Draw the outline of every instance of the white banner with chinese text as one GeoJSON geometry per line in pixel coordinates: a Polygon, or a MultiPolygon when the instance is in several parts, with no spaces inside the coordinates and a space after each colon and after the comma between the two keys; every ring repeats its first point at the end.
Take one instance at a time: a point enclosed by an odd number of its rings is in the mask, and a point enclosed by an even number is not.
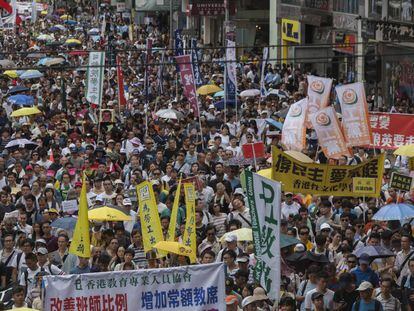
{"type": "Polygon", "coordinates": [[[112,272],[94,273],[79,275],[51,276],[44,277],[45,286],[44,311],[82,310],[93,310],[97,311],[104,310],[130,311],[143,310],[180,310],[203,311],[225,311],[225,300],[224,267],[222,263],[217,264],[198,265],[170,268],[112,272]]]}
{"type": "Polygon", "coordinates": [[[94,104],[100,107],[102,100],[103,86],[104,76],[105,56],[105,52],[89,52],[89,60],[87,72],[87,91],[86,98],[90,104],[94,104]]]}

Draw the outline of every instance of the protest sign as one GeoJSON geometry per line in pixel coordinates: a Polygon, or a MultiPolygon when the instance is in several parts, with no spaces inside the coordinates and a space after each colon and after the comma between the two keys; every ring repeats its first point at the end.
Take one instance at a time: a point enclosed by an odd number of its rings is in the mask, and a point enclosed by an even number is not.
{"type": "Polygon", "coordinates": [[[265,146],[263,142],[257,142],[255,143],[249,144],[249,143],[242,145],[242,149],[244,157],[247,159],[261,158],[265,157],[265,146]]]}
{"type": "Polygon", "coordinates": [[[392,188],[403,191],[410,191],[412,183],[413,178],[412,177],[401,174],[399,174],[395,172],[394,171],[391,175],[391,177],[389,185],[392,188]]]}
{"type": "Polygon", "coordinates": [[[44,310],[62,311],[73,310],[112,310],[133,311],[140,310],[225,311],[225,300],[224,267],[222,263],[199,265],[170,268],[126,271],[95,273],[76,275],[50,276],[44,277],[44,300],[45,306],[44,310]]]}
{"type": "Polygon", "coordinates": [[[78,207],[77,200],[69,200],[65,201],[62,201],[62,208],[63,212],[68,213],[73,213],[77,211],[78,209],[78,207]]]}
{"type": "Polygon", "coordinates": [[[353,180],[353,192],[356,194],[365,196],[368,195],[377,193],[376,188],[376,181],[374,178],[354,177],[353,180]]]}
{"type": "Polygon", "coordinates": [[[377,148],[386,149],[395,149],[403,145],[414,144],[414,116],[411,114],[402,114],[380,113],[370,113],[370,121],[373,138],[373,146],[377,148]]]}
{"type": "Polygon", "coordinates": [[[190,257],[192,263],[196,262],[196,252],[197,248],[196,237],[196,220],[195,205],[196,205],[195,201],[196,197],[194,184],[190,183],[184,183],[184,188],[186,211],[186,221],[185,228],[183,236],[183,241],[184,245],[190,247],[193,251],[190,257]]]}
{"type": "Polygon", "coordinates": [[[376,193],[367,195],[369,197],[378,197],[380,194],[381,184],[384,167],[384,153],[358,165],[350,166],[345,166],[305,163],[297,160],[274,147],[272,153],[273,162],[272,165],[272,179],[276,180],[281,182],[284,191],[303,193],[308,194],[334,196],[353,196],[353,183],[352,179],[355,177],[361,177],[374,178],[376,181],[376,193]]]}
{"type": "Polygon", "coordinates": [[[195,116],[199,115],[198,101],[196,95],[196,87],[195,83],[194,78],[193,68],[191,64],[191,55],[183,55],[181,56],[176,56],[175,58],[178,65],[179,70],[184,94],[190,104],[192,109],[195,116]]]}
{"type": "Polygon", "coordinates": [[[306,146],[306,128],[305,124],[307,115],[306,112],[307,110],[308,100],[309,99],[305,98],[291,105],[290,107],[284,123],[283,122],[282,137],[281,143],[285,146],[287,150],[291,150],[302,151],[306,146]]]}
{"type": "Polygon", "coordinates": [[[279,300],[280,276],[280,234],[281,192],[281,187],[280,183],[255,174],[250,171],[245,171],[247,197],[250,210],[252,223],[253,239],[255,247],[255,253],[257,261],[254,271],[255,280],[265,289],[271,299],[279,300]]]}
{"type": "Polygon", "coordinates": [[[87,91],[86,98],[88,102],[95,105],[100,106],[102,102],[103,88],[104,75],[105,57],[105,52],[89,52],[89,60],[87,72],[87,91]]]}

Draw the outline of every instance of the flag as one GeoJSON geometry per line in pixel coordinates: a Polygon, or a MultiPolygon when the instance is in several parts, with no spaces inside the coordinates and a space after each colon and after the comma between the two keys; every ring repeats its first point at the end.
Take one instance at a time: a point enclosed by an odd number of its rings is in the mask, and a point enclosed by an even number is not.
{"type": "Polygon", "coordinates": [[[265,157],[265,147],[263,142],[258,142],[254,143],[251,143],[253,144],[247,143],[242,145],[242,149],[244,157],[247,159],[261,158],[265,157]]]}
{"type": "Polygon", "coordinates": [[[196,243],[196,234],[195,211],[195,189],[193,184],[189,184],[185,183],[184,186],[185,199],[186,211],[186,221],[185,228],[183,236],[183,243],[192,249],[192,253],[190,257],[191,263],[196,262],[196,252],[197,248],[196,243]]]}
{"type": "Polygon", "coordinates": [[[2,17],[2,23],[5,24],[15,24],[20,25],[22,21],[20,17],[17,14],[17,6],[16,1],[12,1],[12,2],[10,5],[7,1],[3,0],[0,0],[0,8],[4,9],[6,12],[10,14],[10,16],[2,17]]]}
{"type": "Polygon", "coordinates": [[[159,69],[157,75],[157,87],[158,95],[164,94],[163,93],[163,76],[164,70],[165,54],[165,50],[163,50],[162,53],[161,60],[161,64],[159,65],[159,69]]]}
{"type": "Polygon", "coordinates": [[[151,182],[145,181],[137,186],[137,194],[139,205],[139,212],[141,223],[142,236],[143,240],[144,251],[146,252],[151,251],[156,243],[164,240],[157,206],[151,182]]]}
{"type": "Polygon", "coordinates": [[[180,201],[181,187],[181,178],[180,178],[176,191],[171,214],[169,227],[167,236],[166,241],[175,241],[175,237],[177,224],[177,218],[180,201]]]}
{"type": "Polygon", "coordinates": [[[288,150],[295,150],[301,152],[306,146],[306,127],[307,109],[308,99],[304,98],[290,106],[288,113],[283,124],[281,143],[288,150]]]}
{"type": "Polygon", "coordinates": [[[255,279],[266,291],[271,299],[278,301],[281,275],[280,261],[281,257],[280,252],[280,226],[281,204],[281,183],[271,180],[249,171],[245,170],[247,198],[252,222],[252,232],[255,249],[256,262],[253,275],[255,279]]]}
{"type": "Polygon", "coordinates": [[[78,216],[72,240],[69,251],[69,253],[85,258],[90,258],[90,237],[89,228],[88,213],[87,192],[86,188],[85,175],[83,176],[82,186],[80,196],[78,216]]]}
{"type": "Polygon", "coordinates": [[[37,8],[36,1],[34,0],[32,0],[31,9],[32,9],[31,16],[31,22],[34,23],[37,21],[37,8]]]}
{"type": "Polygon", "coordinates": [[[194,116],[199,116],[198,100],[197,100],[195,83],[194,80],[194,76],[191,64],[191,60],[190,55],[183,55],[181,56],[176,56],[175,58],[178,65],[181,79],[181,83],[183,87],[183,92],[185,96],[190,104],[193,110],[194,116]]]}
{"type": "Polygon", "coordinates": [[[103,87],[104,76],[105,56],[105,52],[89,52],[89,60],[87,74],[87,85],[86,98],[90,104],[94,104],[100,107],[102,103],[103,87]]]}
{"type": "Polygon", "coordinates": [[[263,56],[261,72],[260,89],[260,95],[261,99],[265,98],[266,96],[267,91],[266,89],[265,82],[264,77],[265,79],[265,73],[268,60],[268,55],[269,55],[268,51],[268,47],[264,47],[263,50],[263,56]]]}
{"type": "Polygon", "coordinates": [[[233,101],[237,104],[237,93],[236,60],[236,53],[235,42],[230,40],[226,40],[227,42],[226,54],[225,77],[225,103],[233,101]]]}
{"type": "Polygon", "coordinates": [[[183,45],[183,41],[181,33],[181,29],[176,29],[174,33],[175,41],[175,55],[178,56],[184,55],[183,45]]]}
{"type": "Polygon", "coordinates": [[[200,70],[198,57],[197,50],[197,39],[193,38],[191,41],[191,58],[194,76],[195,83],[197,88],[203,85],[203,81],[201,75],[201,70],[200,70]]]}
{"type": "Polygon", "coordinates": [[[119,105],[126,105],[126,100],[124,91],[124,87],[123,74],[122,70],[119,56],[117,54],[116,58],[117,72],[118,92],[118,101],[119,105]]]}
{"type": "Polygon", "coordinates": [[[308,113],[311,114],[316,112],[323,108],[328,107],[332,83],[332,79],[309,75],[307,78],[308,80],[308,113]]]}

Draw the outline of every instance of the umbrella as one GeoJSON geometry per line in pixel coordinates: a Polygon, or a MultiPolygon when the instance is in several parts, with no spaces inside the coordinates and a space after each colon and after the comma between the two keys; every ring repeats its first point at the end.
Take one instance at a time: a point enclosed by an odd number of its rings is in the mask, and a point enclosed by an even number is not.
{"type": "Polygon", "coordinates": [[[284,234],[280,234],[280,248],[283,248],[298,244],[301,242],[297,239],[288,235],[284,234]]]}
{"type": "Polygon", "coordinates": [[[283,126],[283,123],[276,121],[275,120],[271,118],[267,118],[266,120],[266,124],[267,123],[272,126],[278,128],[276,129],[282,130],[283,126]]]}
{"type": "Polygon", "coordinates": [[[45,66],[51,66],[61,64],[65,62],[65,59],[60,57],[56,58],[54,58],[50,59],[45,62],[45,66]]]}
{"type": "Polygon", "coordinates": [[[52,42],[48,42],[47,41],[46,46],[50,46],[53,47],[62,45],[62,43],[58,41],[54,41],[52,42]]]}
{"type": "Polygon", "coordinates": [[[290,262],[290,263],[295,265],[298,268],[305,268],[311,265],[312,263],[323,264],[329,263],[329,260],[325,254],[316,254],[312,252],[308,251],[305,251],[301,252],[296,252],[286,257],[286,261],[290,262]]]}
{"type": "Polygon", "coordinates": [[[258,172],[259,175],[269,179],[271,179],[272,169],[273,168],[269,168],[267,169],[263,169],[259,171],[258,172]]]}
{"type": "MultiPolygon", "coordinates": [[[[214,103],[214,104],[217,110],[223,110],[225,106],[225,101],[223,100],[221,100],[214,103]]],[[[227,100],[226,105],[227,107],[231,107],[234,108],[235,106],[235,100],[233,99],[229,100],[227,100]]],[[[240,107],[240,102],[241,101],[237,100],[237,103],[240,107]]]]}
{"type": "Polygon", "coordinates": [[[52,41],[54,40],[53,36],[52,36],[48,34],[40,34],[36,39],[39,41],[52,41]]]}
{"type": "Polygon", "coordinates": [[[65,19],[64,24],[71,25],[69,26],[73,25],[76,25],[78,23],[76,21],[72,20],[66,20],[65,19]]]}
{"type": "Polygon", "coordinates": [[[1,60],[0,61],[0,66],[4,68],[11,68],[16,67],[16,64],[12,61],[7,59],[3,59],[1,60]]]}
{"type": "Polygon", "coordinates": [[[411,145],[407,145],[401,146],[397,149],[394,151],[394,155],[397,155],[410,157],[414,157],[414,144],[409,144],[411,145]]]}
{"type": "Polygon", "coordinates": [[[170,108],[168,109],[162,109],[157,112],[156,113],[157,116],[164,119],[181,119],[185,116],[182,113],[174,109],[170,108]]]}
{"type": "Polygon", "coordinates": [[[60,24],[53,26],[50,28],[49,27],[49,31],[53,32],[62,31],[66,31],[66,27],[62,25],[58,25],[60,24]]]}
{"type": "Polygon", "coordinates": [[[357,249],[353,252],[358,258],[363,254],[365,253],[366,254],[373,259],[376,258],[383,258],[395,256],[395,254],[391,251],[384,247],[380,246],[375,246],[369,245],[367,246],[361,247],[357,249]]]}
{"type": "Polygon", "coordinates": [[[16,70],[7,70],[2,73],[5,75],[6,75],[11,78],[18,78],[19,76],[16,70]]]}
{"type": "Polygon", "coordinates": [[[80,40],[76,39],[68,39],[65,41],[65,45],[72,46],[80,45],[83,43],[80,40]]]}
{"type": "Polygon", "coordinates": [[[288,97],[288,95],[284,91],[276,89],[269,89],[269,90],[266,95],[267,96],[271,95],[275,95],[279,97],[288,97]]]}
{"type": "Polygon", "coordinates": [[[396,204],[389,204],[382,207],[380,209],[377,213],[374,214],[373,219],[374,220],[384,221],[395,220],[400,220],[414,218],[414,205],[407,204],[403,203],[398,203],[396,204]]]}
{"type": "Polygon", "coordinates": [[[243,228],[239,229],[225,233],[220,239],[220,243],[224,241],[226,237],[231,236],[235,236],[237,237],[237,241],[252,241],[253,239],[252,233],[252,229],[248,228],[243,228]]]}
{"type": "Polygon", "coordinates": [[[5,148],[19,148],[34,149],[38,146],[37,144],[27,139],[16,139],[11,141],[7,144],[6,144],[5,148]]]}
{"type": "Polygon", "coordinates": [[[11,114],[12,117],[18,117],[31,115],[43,113],[36,107],[31,107],[29,108],[23,108],[13,111],[11,114]]]}
{"type": "Polygon", "coordinates": [[[47,10],[43,10],[39,13],[42,15],[46,16],[48,13],[48,11],[47,10]]]}
{"type": "Polygon", "coordinates": [[[34,79],[43,77],[43,75],[40,71],[36,70],[27,70],[19,77],[22,79],[34,79]]]}
{"type": "Polygon", "coordinates": [[[14,95],[9,97],[8,100],[10,103],[21,106],[30,106],[34,104],[34,97],[26,95],[20,94],[16,95],[14,95]]]}
{"type": "Polygon", "coordinates": [[[46,57],[41,59],[37,62],[37,66],[45,66],[45,63],[52,58],[48,57],[46,57]]]}
{"type": "Polygon", "coordinates": [[[55,228],[59,228],[70,231],[74,230],[77,220],[76,218],[72,217],[62,217],[64,218],[59,218],[52,222],[51,225],[51,226],[55,228]]]}
{"type": "Polygon", "coordinates": [[[11,95],[16,94],[21,92],[25,92],[30,90],[30,88],[23,86],[17,85],[19,86],[16,86],[12,88],[8,91],[8,95],[11,95]]]}
{"type": "Polygon", "coordinates": [[[133,218],[129,215],[122,209],[118,207],[111,205],[106,205],[104,206],[99,206],[89,210],[88,212],[88,216],[89,220],[106,221],[129,221],[133,218]]]}
{"type": "Polygon", "coordinates": [[[100,30],[97,28],[93,28],[89,30],[88,33],[88,34],[92,35],[96,35],[100,34],[100,30]]]}
{"type": "Polygon", "coordinates": [[[46,56],[46,54],[42,53],[31,53],[29,54],[25,57],[30,58],[39,58],[39,59],[47,57],[46,56]]]}
{"type": "Polygon", "coordinates": [[[304,154],[300,152],[292,150],[288,150],[290,151],[285,151],[285,153],[297,160],[306,163],[314,163],[314,162],[311,158],[304,154]]]}
{"type": "Polygon", "coordinates": [[[65,14],[59,17],[63,20],[65,20],[71,19],[73,18],[69,15],[65,14]]]}
{"type": "Polygon", "coordinates": [[[260,90],[256,89],[247,89],[249,90],[245,90],[240,93],[240,96],[243,97],[252,97],[259,96],[260,94],[260,90]]]}
{"type": "Polygon", "coordinates": [[[221,88],[214,84],[207,84],[202,86],[197,89],[197,94],[200,95],[206,95],[216,93],[223,90],[221,88]]]}
{"type": "Polygon", "coordinates": [[[181,243],[173,241],[159,241],[153,246],[158,250],[165,251],[171,253],[177,254],[178,255],[185,256],[189,257],[192,253],[192,249],[189,247],[181,243]]]}

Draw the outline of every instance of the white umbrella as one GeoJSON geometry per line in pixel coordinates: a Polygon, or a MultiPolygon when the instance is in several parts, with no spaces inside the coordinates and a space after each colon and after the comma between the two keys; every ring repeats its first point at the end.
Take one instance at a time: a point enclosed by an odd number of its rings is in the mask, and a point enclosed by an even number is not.
{"type": "Polygon", "coordinates": [[[266,96],[273,95],[275,95],[279,97],[284,97],[284,98],[288,97],[286,93],[287,92],[285,92],[281,90],[275,89],[271,89],[267,92],[266,96]]]}
{"type": "Polygon", "coordinates": [[[157,112],[156,113],[157,116],[161,118],[168,119],[181,119],[185,116],[182,113],[174,109],[168,108],[170,109],[162,109],[157,112]]]}
{"type": "Polygon", "coordinates": [[[6,59],[2,59],[1,61],[0,59],[0,66],[3,68],[12,68],[16,66],[14,62],[10,60],[6,59]]]}
{"type": "Polygon", "coordinates": [[[260,90],[256,89],[247,89],[249,90],[245,90],[240,93],[240,96],[243,97],[252,97],[259,96],[260,94],[260,90]]]}

